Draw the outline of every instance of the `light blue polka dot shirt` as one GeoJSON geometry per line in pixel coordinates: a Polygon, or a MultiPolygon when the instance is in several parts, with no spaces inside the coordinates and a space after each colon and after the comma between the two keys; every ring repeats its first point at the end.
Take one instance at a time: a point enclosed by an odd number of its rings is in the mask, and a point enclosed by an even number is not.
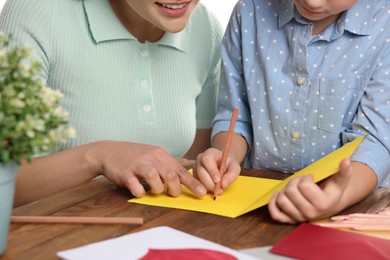
{"type": "Polygon", "coordinates": [[[213,137],[219,132],[228,130],[230,117],[234,107],[240,109],[235,131],[246,138],[249,148],[245,166],[249,167],[274,170],[287,173],[293,173],[321,158],[348,142],[362,135],[368,135],[350,159],[367,164],[378,174],[378,185],[389,186],[388,175],[390,169],[390,0],[360,0],[342,15],[337,22],[331,25],[318,35],[312,36],[312,23],[301,16],[296,10],[293,0],[243,0],[238,2],[232,14],[223,42],[221,79],[218,100],[218,113],[214,121],[213,137]]]}

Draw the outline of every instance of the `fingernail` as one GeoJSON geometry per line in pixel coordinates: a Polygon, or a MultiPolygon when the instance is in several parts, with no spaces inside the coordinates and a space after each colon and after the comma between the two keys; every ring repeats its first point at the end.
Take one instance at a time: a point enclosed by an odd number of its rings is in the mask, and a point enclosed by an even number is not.
{"type": "Polygon", "coordinates": [[[202,195],[206,194],[207,190],[206,192],[206,189],[203,187],[200,186],[196,188],[196,193],[200,195],[202,195]]]}

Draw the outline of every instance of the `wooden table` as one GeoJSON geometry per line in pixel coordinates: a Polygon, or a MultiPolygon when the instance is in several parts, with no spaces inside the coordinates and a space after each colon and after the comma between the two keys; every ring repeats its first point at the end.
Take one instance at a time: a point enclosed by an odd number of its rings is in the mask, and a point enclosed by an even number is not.
{"type": "MultiPolygon", "coordinates": [[[[168,226],[205,239],[236,249],[240,249],[273,245],[295,228],[297,226],[277,223],[270,218],[267,207],[260,208],[234,219],[210,214],[174,209],[141,205],[126,202],[131,197],[128,191],[117,187],[102,177],[94,180],[86,185],[68,190],[33,203],[14,209],[13,215],[31,215],[44,216],[48,215],[65,216],[104,216],[127,217],[144,217],[144,225],[140,226],[134,225],[90,225],[68,224],[11,224],[8,245],[6,251],[0,259],[4,260],[29,259],[57,259],[56,252],[85,245],[91,243],[120,236],[158,226],[168,226]]],[[[390,189],[378,189],[376,192],[360,203],[342,212],[344,213],[361,212],[375,212],[390,205],[390,189]]],[[[280,179],[287,176],[277,173],[264,171],[243,169],[243,175],[255,176],[280,179]]]]}

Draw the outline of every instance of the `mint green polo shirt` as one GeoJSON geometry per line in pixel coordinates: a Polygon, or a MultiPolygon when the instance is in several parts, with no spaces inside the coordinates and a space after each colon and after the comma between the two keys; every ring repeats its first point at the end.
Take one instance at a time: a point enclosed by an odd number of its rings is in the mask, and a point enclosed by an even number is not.
{"type": "Polygon", "coordinates": [[[180,33],[166,33],[160,41],[140,43],[129,33],[117,18],[107,0],[12,0],[5,4],[0,20],[0,30],[13,33],[14,43],[27,43],[33,50],[33,54],[44,66],[42,75],[51,87],[64,92],[63,106],[70,112],[70,124],[77,130],[77,138],[69,140],[60,150],[100,140],[113,140],[143,143],[162,146],[174,156],[182,156],[190,148],[195,136],[196,129],[210,128],[215,112],[215,99],[219,78],[220,54],[220,45],[223,31],[218,21],[203,5],[199,5],[187,27],[180,33]]]}

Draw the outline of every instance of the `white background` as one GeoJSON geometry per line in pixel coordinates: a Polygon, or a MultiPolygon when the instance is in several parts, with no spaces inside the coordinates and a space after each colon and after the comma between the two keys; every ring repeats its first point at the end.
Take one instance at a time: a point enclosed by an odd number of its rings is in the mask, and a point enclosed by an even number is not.
{"type": "MultiPolygon", "coordinates": [[[[221,22],[224,27],[226,26],[232,10],[235,4],[238,0],[201,0],[202,3],[210,8],[216,15],[221,22]]],[[[3,7],[5,0],[0,0],[0,9],[3,7]]]]}
{"type": "Polygon", "coordinates": [[[234,6],[238,0],[201,0],[201,2],[214,12],[225,28],[227,24],[234,6]]]}

